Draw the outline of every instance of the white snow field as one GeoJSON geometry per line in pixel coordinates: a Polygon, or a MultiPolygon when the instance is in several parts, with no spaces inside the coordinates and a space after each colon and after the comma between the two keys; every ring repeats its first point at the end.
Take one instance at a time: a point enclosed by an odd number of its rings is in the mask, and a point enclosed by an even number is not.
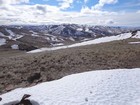
{"type": "Polygon", "coordinates": [[[38,104],[32,104],[35,105],[140,105],[140,68],[137,68],[133,69],[122,69],[110,70],[94,71],[76,74],[64,77],[64,78],[55,81],[42,83],[32,87],[26,88],[22,88],[14,90],[8,93],[4,94],[0,96],[3,100],[0,103],[0,105],[8,105],[4,103],[6,103],[18,100],[20,100],[24,94],[29,94],[31,95],[30,100],[38,102],[38,104]]]}
{"type": "Polygon", "coordinates": [[[122,40],[130,38],[140,38],[140,32],[139,30],[135,36],[131,36],[133,35],[130,33],[126,33],[115,36],[104,37],[92,40],[83,42],[70,45],[66,46],[62,46],[49,48],[42,48],[34,50],[27,52],[28,53],[36,53],[46,51],[50,51],[62,49],[76,47],[88,45],[97,44],[109,42],[113,41],[122,40]]]}

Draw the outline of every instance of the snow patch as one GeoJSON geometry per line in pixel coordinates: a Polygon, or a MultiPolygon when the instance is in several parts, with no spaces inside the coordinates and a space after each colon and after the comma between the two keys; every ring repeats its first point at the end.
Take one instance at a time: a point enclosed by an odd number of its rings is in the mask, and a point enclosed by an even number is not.
{"type": "Polygon", "coordinates": [[[50,36],[51,41],[56,42],[61,42],[56,36],[52,36],[51,38],[50,36]]]}
{"type": "Polygon", "coordinates": [[[140,38],[140,31],[137,31],[136,35],[131,38],[140,38]]]}
{"type": "Polygon", "coordinates": [[[77,28],[77,31],[83,31],[83,28],[77,28]]]}
{"type": "Polygon", "coordinates": [[[15,40],[22,38],[24,36],[22,35],[17,35],[15,39],[14,37],[13,40],[17,41],[15,40]]]}
{"type": "Polygon", "coordinates": [[[49,42],[50,40],[50,38],[49,37],[45,37],[45,40],[46,38],[49,42]]]}
{"type": "Polygon", "coordinates": [[[13,39],[11,38],[15,37],[15,35],[11,30],[5,29],[10,35],[9,37],[8,35],[9,39],[13,39]]]}
{"type": "Polygon", "coordinates": [[[61,46],[65,44],[62,43],[55,43],[57,44],[52,44],[52,46],[61,46]]]}
{"type": "Polygon", "coordinates": [[[69,37],[69,40],[74,41],[75,41],[75,39],[71,37],[69,37]]]}
{"type": "Polygon", "coordinates": [[[81,41],[85,41],[92,40],[90,38],[85,38],[81,41]]]}
{"type": "Polygon", "coordinates": [[[129,44],[140,44],[140,42],[129,42],[129,44]]]}
{"type": "Polygon", "coordinates": [[[0,38],[0,46],[6,44],[6,39],[2,38],[0,38]]]}
{"type": "Polygon", "coordinates": [[[23,35],[25,33],[22,33],[22,35],[16,35],[10,30],[6,29],[5,30],[11,35],[7,36],[0,32],[0,36],[4,37],[8,37],[9,39],[16,40],[21,38],[25,35],[23,35]]]}
{"type": "Polygon", "coordinates": [[[1,32],[0,31],[0,36],[5,37],[5,35],[1,32]]]}
{"type": "Polygon", "coordinates": [[[85,30],[85,32],[90,32],[89,28],[86,27],[85,30]]]}
{"type": "Polygon", "coordinates": [[[33,34],[30,35],[33,36],[37,37],[38,35],[38,33],[33,31],[29,31],[33,34]]]}
{"type": "Polygon", "coordinates": [[[11,47],[13,49],[17,49],[15,50],[19,49],[19,46],[15,44],[14,43],[11,47]]]}
{"type": "Polygon", "coordinates": [[[104,71],[106,70],[100,71],[94,71],[77,74],[71,75],[55,81],[42,83],[38,85],[31,87],[27,88],[23,88],[17,89],[7,93],[0,96],[3,100],[0,103],[2,105],[6,103],[21,99],[24,94],[29,94],[32,96],[28,99],[36,101],[41,105],[140,105],[140,68],[136,68],[138,69],[122,69],[110,70],[104,71]]]}

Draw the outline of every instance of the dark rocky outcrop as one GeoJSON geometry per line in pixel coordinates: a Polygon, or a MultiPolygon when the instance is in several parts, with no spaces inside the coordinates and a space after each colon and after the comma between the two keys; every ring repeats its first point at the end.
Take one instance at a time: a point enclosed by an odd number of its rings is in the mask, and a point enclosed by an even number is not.
{"type": "Polygon", "coordinates": [[[20,101],[14,101],[7,103],[3,104],[6,105],[39,105],[37,102],[33,101],[32,101],[26,98],[28,98],[32,95],[26,94],[25,94],[20,101]]]}
{"type": "Polygon", "coordinates": [[[40,73],[34,73],[34,74],[27,78],[27,81],[30,83],[34,82],[36,80],[40,79],[41,75],[40,73]]]}

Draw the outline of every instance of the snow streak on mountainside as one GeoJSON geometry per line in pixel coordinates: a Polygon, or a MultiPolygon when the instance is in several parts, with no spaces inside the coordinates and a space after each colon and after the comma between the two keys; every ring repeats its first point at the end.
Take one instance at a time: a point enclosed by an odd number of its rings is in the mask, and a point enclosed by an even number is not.
{"type": "Polygon", "coordinates": [[[94,71],[71,75],[55,81],[43,83],[40,84],[29,88],[23,88],[25,89],[20,88],[8,93],[4,94],[0,96],[3,100],[0,103],[2,105],[6,105],[11,102],[18,100],[20,100],[24,94],[29,94],[32,96],[28,99],[35,101],[39,104],[32,104],[35,105],[140,105],[140,68],[136,68],[138,69],[121,69],[113,70],[105,71],[107,70],[99,71],[94,71]]]}
{"type": "Polygon", "coordinates": [[[85,41],[80,43],[76,43],[71,45],[65,46],[56,47],[48,48],[42,48],[30,51],[27,53],[34,53],[46,51],[49,51],[62,49],[75,47],[89,45],[94,44],[98,44],[108,42],[119,40],[122,40],[130,38],[140,38],[140,31],[139,31],[134,35],[131,34],[133,33],[126,33],[114,36],[105,37],[94,39],[95,40],[85,41]]]}

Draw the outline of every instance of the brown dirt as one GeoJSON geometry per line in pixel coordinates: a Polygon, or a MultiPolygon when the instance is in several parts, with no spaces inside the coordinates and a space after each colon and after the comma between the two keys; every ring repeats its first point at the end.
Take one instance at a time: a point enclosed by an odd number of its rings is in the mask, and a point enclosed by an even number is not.
{"type": "Polygon", "coordinates": [[[11,90],[19,87],[23,87],[32,86],[36,84],[41,82],[55,80],[71,74],[77,73],[94,70],[100,70],[122,68],[136,68],[140,67],[140,44],[128,44],[128,42],[133,41],[140,41],[140,39],[128,39],[128,40],[109,42],[111,43],[106,43],[102,44],[85,46],[60,50],[55,51],[45,52],[33,54],[26,54],[21,52],[17,53],[11,53],[10,55],[10,51],[7,52],[1,56],[0,57],[0,94],[11,90]],[[9,55],[7,57],[6,54],[7,54],[9,55]]]}

